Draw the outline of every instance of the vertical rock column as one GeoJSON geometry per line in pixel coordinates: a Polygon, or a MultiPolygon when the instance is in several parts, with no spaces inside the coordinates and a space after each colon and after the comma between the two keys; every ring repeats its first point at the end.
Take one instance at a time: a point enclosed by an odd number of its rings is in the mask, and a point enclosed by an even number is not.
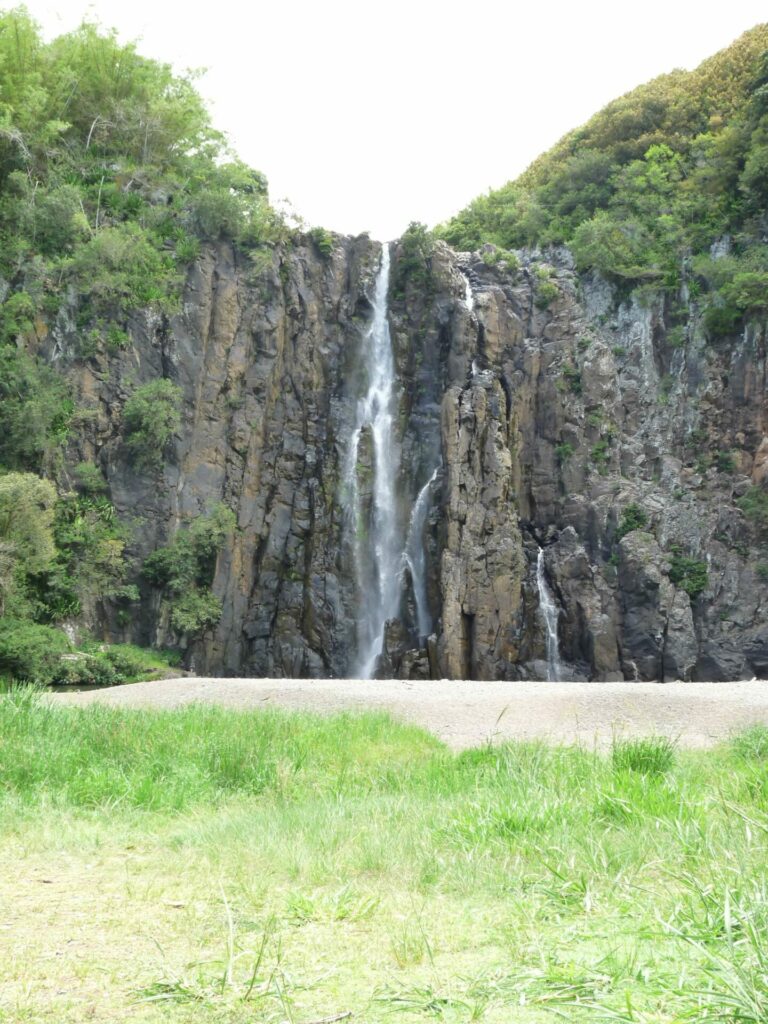
{"type": "Polygon", "coordinates": [[[505,394],[498,380],[490,373],[479,374],[468,387],[450,386],[442,404],[442,438],[445,463],[444,522],[445,534],[440,565],[440,583],[442,602],[442,629],[437,650],[441,675],[451,678],[494,679],[513,678],[522,626],[522,584],[525,566],[512,485],[512,460],[509,449],[505,394]]]}

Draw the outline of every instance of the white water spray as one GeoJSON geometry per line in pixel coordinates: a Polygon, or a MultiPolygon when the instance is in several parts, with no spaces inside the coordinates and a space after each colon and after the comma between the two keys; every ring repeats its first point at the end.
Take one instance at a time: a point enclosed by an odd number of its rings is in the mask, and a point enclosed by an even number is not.
{"type": "Polygon", "coordinates": [[[548,669],[548,681],[560,681],[561,667],[557,627],[558,623],[558,609],[544,571],[544,552],[540,546],[538,550],[536,576],[539,600],[539,607],[546,630],[546,645],[548,669]]]}
{"type": "Polygon", "coordinates": [[[426,582],[426,559],[424,545],[424,532],[429,506],[430,489],[438,474],[438,466],[420,491],[412,509],[407,539],[403,559],[410,572],[413,587],[419,642],[423,641],[432,633],[432,622],[428,606],[426,582]]]}
{"type": "Polygon", "coordinates": [[[361,602],[358,634],[359,676],[370,679],[382,649],[385,623],[398,614],[401,588],[402,543],[399,536],[395,491],[395,484],[399,467],[399,452],[392,432],[395,415],[395,368],[388,321],[387,297],[389,282],[390,256],[388,246],[384,245],[374,291],[372,321],[365,335],[362,356],[367,373],[368,391],[357,403],[355,427],[352,436],[345,469],[345,482],[350,495],[355,533],[355,557],[359,598],[361,602]],[[373,468],[372,507],[370,529],[364,524],[357,470],[358,452],[361,434],[365,427],[371,429],[373,468]],[[366,566],[372,568],[372,579],[366,579],[366,566]]]}

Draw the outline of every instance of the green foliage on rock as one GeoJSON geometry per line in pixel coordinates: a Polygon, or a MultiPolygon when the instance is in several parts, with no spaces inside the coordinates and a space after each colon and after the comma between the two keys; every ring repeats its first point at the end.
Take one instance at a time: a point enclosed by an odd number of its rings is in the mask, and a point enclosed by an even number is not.
{"type": "Polygon", "coordinates": [[[534,272],[535,289],[534,292],[534,303],[537,308],[541,310],[547,310],[559,294],[559,290],[554,280],[552,280],[552,273],[550,268],[539,265],[535,267],[534,272]]]}
{"type": "Polygon", "coordinates": [[[396,264],[392,284],[393,293],[397,296],[404,296],[407,285],[424,289],[428,284],[430,275],[430,263],[434,242],[425,225],[419,222],[411,222],[399,241],[396,264]]]}
{"type": "Polygon", "coordinates": [[[58,553],[55,566],[46,583],[46,601],[49,617],[55,620],[67,616],[77,615],[85,600],[112,598],[132,599],[138,596],[134,588],[126,584],[128,568],[125,558],[126,531],[119,522],[113,504],[102,494],[66,494],[57,502],[55,522],[55,540],[58,553]]]}
{"type": "Polygon", "coordinates": [[[576,264],[579,269],[595,268],[606,274],[634,280],[656,276],[656,271],[643,267],[644,233],[642,226],[636,222],[618,221],[606,211],[599,211],[588,221],[584,221],[575,229],[571,245],[576,264]]]}
{"type": "Polygon", "coordinates": [[[56,452],[65,441],[74,408],[67,383],[46,365],[13,346],[0,347],[0,466],[10,469],[35,470],[45,467],[53,460],[56,452]]]}
{"type": "Polygon", "coordinates": [[[125,537],[112,505],[102,493],[72,493],[58,497],[52,482],[27,473],[9,473],[0,477],[0,613],[52,623],[79,614],[83,603],[106,598],[132,599],[138,594],[126,582],[128,567],[124,557],[125,537]]]}
{"type": "Polygon", "coordinates": [[[768,533],[768,490],[759,486],[752,486],[736,503],[744,514],[755,526],[760,532],[768,533]]]}
{"type": "Polygon", "coordinates": [[[169,65],[139,55],[134,44],[121,44],[114,35],[87,24],[47,44],[24,7],[0,13],[0,274],[10,289],[0,310],[0,343],[27,334],[36,319],[55,311],[67,282],[78,297],[78,315],[82,330],[96,328],[107,340],[112,321],[123,332],[129,312],[149,305],[165,313],[176,309],[185,265],[198,256],[199,238],[230,239],[251,246],[275,244],[287,234],[281,218],[269,204],[265,176],[229,156],[223,136],[214,129],[191,75],[176,75],[169,65]]]}
{"type": "Polygon", "coordinates": [[[197,636],[215,627],[221,616],[221,601],[209,590],[204,589],[190,591],[180,595],[173,601],[170,617],[171,624],[177,634],[190,637],[197,636]]]}
{"type": "Polygon", "coordinates": [[[316,227],[309,230],[309,235],[319,254],[325,258],[330,257],[333,251],[334,245],[334,237],[332,233],[326,229],[321,227],[316,227]]]}
{"type": "Polygon", "coordinates": [[[180,407],[181,389],[168,379],[161,378],[139,386],[124,405],[123,418],[126,446],[137,469],[144,471],[157,470],[161,467],[165,450],[172,436],[179,428],[181,421],[180,407]]]}
{"type": "Polygon", "coordinates": [[[189,526],[181,530],[170,544],[153,552],[144,562],[142,573],[149,582],[158,587],[167,587],[171,592],[180,593],[190,586],[209,586],[212,582],[217,554],[227,535],[234,527],[234,514],[223,505],[216,505],[209,514],[196,518],[189,526]]]}
{"type": "Polygon", "coordinates": [[[235,524],[234,514],[223,505],[217,505],[206,515],[198,517],[187,527],[179,531],[171,543],[157,550],[147,557],[142,568],[143,577],[155,587],[162,590],[165,600],[169,603],[171,625],[178,634],[189,637],[199,635],[216,625],[221,615],[221,603],[211,592],[218,553],[235,524]]]}
{"type": "Polygon", "coordinates": [[[0,615],[13,614],[24,614],[29,610],[31,578],[45,572],[52,563],[55,553],[53,532],[55,489],[51,483],[32,474],[22,473],[9,473],[0,477],[0,615]]]}
{"type": "Polygon", "coordinates": [[[86,246],[80,247],[66,265],[68,275],[95,316],[122,316],[133,309],[154,305],[161,310],[170,311],[174,308],[174,295],[177,285],[173,259],[169,253],[160,253],[137,224],[129,222],[102,229],[86,246]]]}
{"type": "Polygon", "coordinates": [[[210,240],[229,238],[247,246],[277,243],[285,234],[285,228],[279,216],[268,202],[266,181],[262,175],[238,161],[208,167],[200,176],[193,195],[188,202],[188,213],[180,218],[191,230],[210,240]]]}
{"type": "Polygon", "coordinates": [[[573,445],[569,442],[563,442],[555,446],[555,454],[560,464],[563,465],[569,461],[575,450],[573,445]]]}
{"type": "Polygon", "coordinates": [[[101,471],[95,464],[88,462],[82,462],[75,467],[73,473],[78,491],[84,494],[93,496],[102,494],[106,492],[108,488],[107,483],[101,471]]]}
{"type": "Polygon", "coordinates": [[[608,464],[610,457],[610,444],[609,440],[605,438],[600,438],[590,450],[590,456],[591,460],[597,468],[600,475],[606,475],[608,464]]]}
{"type": "Polygon", "coordinates": [[[577,395],[581,394],[583,389],[583,385],[581,372],[578,367],[569,362],[563,365],[562,376],[567,386],[568,390],[577,395]]]}
{"type": "Polygon", "coordinates": [[[693,599],[697,597],[706,589],[708,582],[708,576],[707,563],[683,555],[675,549],[672,555],[669,576],[670,580],[677,586],[682,589],[693,599]]]}
{"type": "Polygon", "coordinates": [[[628,505],[623,509],[620,521],[616,531],[615,538],[617,542],[632,530],[643,529],[648,525],[648,516],[644,509],[638,504],[633,502],[628,505]]]}

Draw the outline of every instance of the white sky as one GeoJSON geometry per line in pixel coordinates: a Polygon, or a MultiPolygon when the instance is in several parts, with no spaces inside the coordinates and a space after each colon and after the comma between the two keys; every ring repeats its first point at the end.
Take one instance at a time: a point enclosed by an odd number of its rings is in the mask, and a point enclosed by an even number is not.
{"type": "Polygon", "coordinates": [[[272,199],[288,198],[305,221],[350,233],[368,231],[380,240],[397,237],[412,219],[434,224],[454,214],[473,197],[516,176],[542,151],[614,97],[661,72],[695,65],[768,16],[764,1],[738,0],[710,5],[689,0],[645,0],[631,4],[598,0],[492,3],[487,0],[396,0],[374,4],[367,0],[206,0],[201,4],[145,0],[105,0],[91,5],[79,0],[26,0],[48,38],[76,27],[85,15],[118,32],[122,40],[140,39],[140,52],[183,68],[208,68],[198,87],[209,101],[216,126],[226,131],[239,156],[268,175],[272,199]]]}

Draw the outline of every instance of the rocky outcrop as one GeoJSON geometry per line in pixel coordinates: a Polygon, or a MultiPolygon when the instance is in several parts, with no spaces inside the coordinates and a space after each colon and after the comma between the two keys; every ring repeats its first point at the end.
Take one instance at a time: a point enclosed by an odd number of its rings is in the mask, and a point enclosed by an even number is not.
{"type": "Polygon", "coordinates": [[[654,536],[636,529],[619,542],[619,577],[623,581],[620,589],[623,617],[620,657],[625,678],[650,679],[689,679],[696,660],[696,645],[690,601],[687,594],[676,589],[668,578],[669,567],[654,536]]]}
{"type": "Polygon", "coordinates": [[[442,431],[445,474],[443,493],[443,538],[441,546],[440,582],[442,625],[438,648],[441,673],[449,678],[512,678],[519,660],[519,640],[522,630],[521,610],[524,561],[512,480],[512,464],[507,423],[505,394],[498,379],[490,372],[477,373],[466,387],[454,385],[447,390],[443,403],[442,431]]]}
{"type": "MultiPolygon", "coordinates": [[[[412,581],[404,569],[402,611],[387,626],[379,673],[417,677],[546,678],[546,650],[535,573],[539,545],[558,606],[560,654],[568,677],[598,679],[729,679],[768,672],[768,557],[764,538],[735,503],[753,487],[768,487],[768,420],[765,327],[756,324],[714,345],[704,336],[696,303],[684,290],[675,304],[650,290],[625,298],[596,275],[577,276],[567,251],[520,253],[517,268],[494,253],[456,254],[440,242],[417,275],[394,245],[390,321],[398,377],[399,515],[404,535],[415,500],[434,473],[423,532],[431,639],[419,638],[412,581]],[[634,527],[625,519],[628,507],[639,517],[634,527]],[[684,575],[695,563],[698,585],[684,575]]],[[[206,673],[284,676],[341,676],[354,664],[362,578],[375,587],[375,572],[355,574],[355,532],[341,480],[357,401],[365,388],[359,356],[380,249],[366,237],[338,240],[330,257],[318,252],[307,237],[276,251],[269,266],[259,268],[225,242],[207,249],[190,270],[181,313],[170,320],[136,317],[129,348],[80,359],[73,317],[63,316],[46,340],[48,355],[75,380],[84,414],[69,457],[100,463],[120,517],[131,526],[135,565],[190,519],[221,501],[236,513],[237,529],[218,559],[213,587],[224,609],[217,629],[185,647],[187,663],[206,673]],[[120,427],[122,405],[135,386],[160,375],[171,378],[183,388],[183,424],[159,474],[136,473],[127,456],[120,427]]],[[[176,643],[154,593],[140,578],[143,600],[127,620],[105,602],[96,625],[106,636],[160,644],[176,643]]],[[[362,435],[356,471],[363,511],[370,497],[371,455],[362,435]]]]}

